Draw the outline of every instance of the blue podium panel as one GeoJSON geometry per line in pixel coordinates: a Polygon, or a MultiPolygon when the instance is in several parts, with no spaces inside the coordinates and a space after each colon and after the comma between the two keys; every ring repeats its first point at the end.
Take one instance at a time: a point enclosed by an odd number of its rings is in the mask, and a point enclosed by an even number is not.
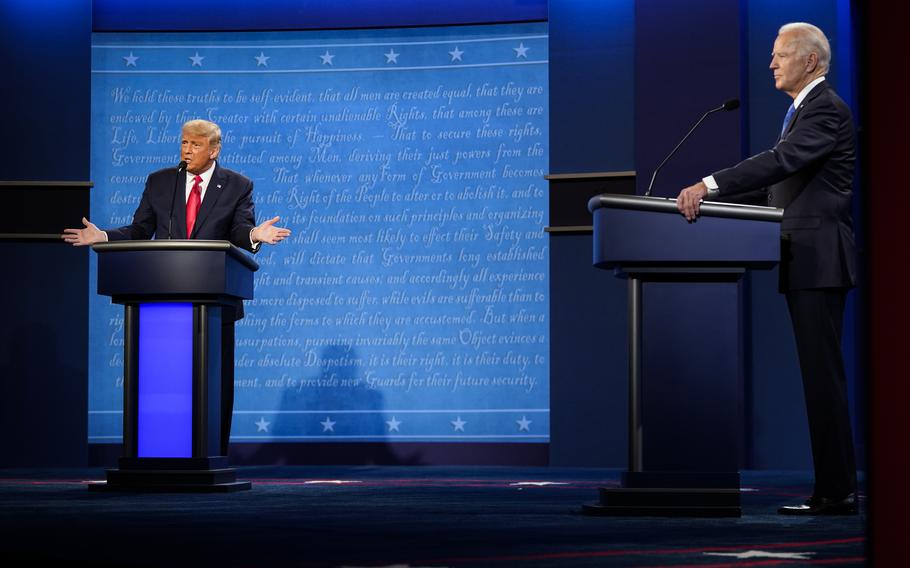
{"type": "Polygon", "coordinates": [[[642,329],[641,358],[642,374],[643,466],[647,471],[738,472],[740,465],[740,431],[735,425],[741,424],[742,392],[741,314],[739,274],[717,275],[717,281],[686,281],[642,280],[642,329]]]}
{"type": "Polygon", "coordinates": [[[140,304],[139,311],[139,334],[137,444],[137,453],[139,458],[154,457],[172,458],[192,456],[193,405],[193,306],[188,303],[170,303],[154,304],[140,304]]]}
{"type": "Polygon", "coordinates": [[[781,209],[706,202],[701,206],[701,215],[696,222],[690,223],[679,213],[674,199],[628,196],[602,195],[591,199],[589,207],[593,214],[594,234],[594,265],[603,268],[638,266],[734,266],[769,267],[778,262],[780,253],[779,241],[781,209]]]}

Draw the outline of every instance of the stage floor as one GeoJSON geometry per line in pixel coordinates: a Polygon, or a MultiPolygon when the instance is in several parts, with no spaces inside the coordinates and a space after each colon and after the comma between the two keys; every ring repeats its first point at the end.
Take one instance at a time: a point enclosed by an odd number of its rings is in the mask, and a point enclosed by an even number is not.
{"type": "Polygon", "coordinates": [[[860,495],[860,516],[800,518],[776,515],[777,505],[802,502],[812,490],[810,472],[743,472],[742,518],[610,518],[582,516],[581,505],[597,500],[597,487],[619,486],[619,470],[589,469],[478,467],[357,467],[238,467],[238,479],[253,481],[253,490],[227,494],[127,494],[88,492],[86,482],[103,479],[103,469],[0,470],[0,559],[6,567],[44,560],[68,565],[115,566],[222,566],[229,567],[390,566],[694,566],[865,565],[865,499],[860,495]]]}

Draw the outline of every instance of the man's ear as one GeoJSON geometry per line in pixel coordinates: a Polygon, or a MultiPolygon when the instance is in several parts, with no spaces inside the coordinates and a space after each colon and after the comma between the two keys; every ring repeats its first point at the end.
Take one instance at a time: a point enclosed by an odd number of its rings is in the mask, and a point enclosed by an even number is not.
{"type": "Polygon", "coordinates": [[[806,65],[807,71],[811,73],[817,70],[818,66],[818,57],[817,53],[811,52],[808,56],[806,65]]]}

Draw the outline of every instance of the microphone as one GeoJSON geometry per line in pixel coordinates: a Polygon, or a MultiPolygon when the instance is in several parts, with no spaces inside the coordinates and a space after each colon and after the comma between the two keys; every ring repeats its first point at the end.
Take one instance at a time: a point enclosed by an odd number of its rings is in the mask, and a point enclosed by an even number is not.
{"type": "Polygon", "coordinates": [[[187,167],[187,163],[185,160],[181,160],[177,165],[176,172],[174,190],[172,197],[172,202],[170,207],[168,229],[168,240],[172,239],[171,234],[173,215],[177,191],[178,187],[179,177],[180,172],[187,167]]]}
{"type": "Polygon", "coordinates": [[[706,112],[702,116],[675,147],[657,167],[653,173],[647,190],[644,195],[647,197],[650,196],[657,174],[663,166],[677,151],[688,138],[707,117],[712,114],[721,111],[732,111],[740,107],[740,99],[729,99],[721,105],[706,112]]]}

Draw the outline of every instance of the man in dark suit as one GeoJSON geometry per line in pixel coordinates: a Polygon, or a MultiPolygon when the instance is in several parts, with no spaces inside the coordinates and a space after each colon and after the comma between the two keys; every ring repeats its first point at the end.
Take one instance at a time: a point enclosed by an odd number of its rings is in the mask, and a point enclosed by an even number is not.
{"type": "Polygon", "coordinates": [[[856,514],[856,470],[841,341],[845,300],[848,290],[855,285],[855,249],[852,225],[851,204],[855,157],[855,133],[850,109],[824,79],[830,63],[830,46],[823,32],[811,24],[795,23],[782,26],[775,42],[770,66],[777,88],[794,98],[775,147],[716,173],[681,191],[677,201],[679,210],[690,222],[697,218],[700,201],[706,197],[733,200],[760,192],[766,193],[768,205],[785,209],[781,229],[780,291],[785,294],[793,326],[803,381],[815,472],[814,495],[804,504],[779,508],[783,515],[856,514]]]}
{"type": "MultiPolygon", "coordinates": [[[[236,246],[255,253],[262,243],[276,244],[290,235],[290,230],[276,226],[277,216],[256,226],[252,196],[253,184],[247,177],[219,165],[216,160],[221,150],[221,130],[216,124],[203,120],[191,120],[182,126],[180,154],[186,168],[168,168],[149,174],[142,197],[131,224],[120,228],[103,231],[83,217],[83,229],[66,229],[61,238],[77,247],[107,241],[158,239],[188,239],[228,240],[236,246]]],[[[233,383],[234,321],[244,316],[240,305],[237,311],[227,310],[223,316],[222,337],[222,421],[221,453],[227,456],[233,405],[233,383]]]]}

